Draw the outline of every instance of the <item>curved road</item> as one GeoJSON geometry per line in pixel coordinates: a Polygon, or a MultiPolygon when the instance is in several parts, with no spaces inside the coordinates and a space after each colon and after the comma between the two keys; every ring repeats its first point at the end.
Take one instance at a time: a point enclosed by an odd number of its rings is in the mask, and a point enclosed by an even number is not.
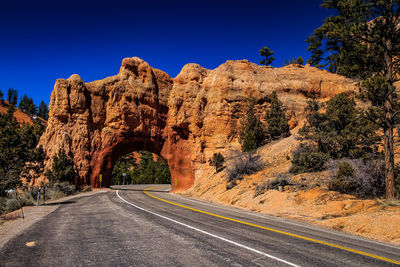
{"type": "Polygon", "coordinates": [[[8,242],[0,251],[0,266],[163,266],[310,266],[394,266],[400,263],[400,247],[377,242],[296,222],[207,203],[168,193],[170,186],[143,185],[127,186],[111,191],[78,198],[60,205],[58,209],[31,227],[27,231],[8,242]],[[26,246],[26,242],[35,242],[35,246],[31,247],[26,246]]]}

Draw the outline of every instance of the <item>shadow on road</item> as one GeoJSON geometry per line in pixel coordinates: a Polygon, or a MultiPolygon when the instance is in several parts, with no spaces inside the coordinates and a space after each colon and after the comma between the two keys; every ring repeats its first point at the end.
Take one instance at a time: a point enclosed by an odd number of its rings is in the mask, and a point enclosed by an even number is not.
{"type": "Polygon", "coordinates": [[[43,204],[46,206],[52,206],[57,205],[72,204],[77,202],[74,201],[60,201],[62,202],[57,202],[47,203],[43,204]]]}
{"type": "MultiPolygon", "coordinates": [[[[145,190],[147,188],[140,189],[128,188],[124,188],[112,187],[111,185],[110,189],[114,190],[127,191],[136,191],[141,192],[145,190]]],[[[169,190],[153,189],[150,189],[145,191],[149,192],[169,192],[169,190]]]]}

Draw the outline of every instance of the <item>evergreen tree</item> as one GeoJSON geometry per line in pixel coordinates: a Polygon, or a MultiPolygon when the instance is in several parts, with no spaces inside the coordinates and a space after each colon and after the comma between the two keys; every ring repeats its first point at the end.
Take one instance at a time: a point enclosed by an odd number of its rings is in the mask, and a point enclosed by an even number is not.
{"type": "Polygon", "coordinates": [[[362,80],[360,88],[364,99],[369,100],[373,107],[368,110],[367,117],[381,127],[384,137],[386,198],[394,198],[394,144],[393,131],[398,114],[396,110],[399,106],[394,83],[399,80],[400,63],[398,63],[400,56],[400,0],[375,1],[367,0],[325,0],[322,7],[335,11],[334,15],[326,19],[323,25],[315,30],[307,40],[309,44],[308,50],[311,51],[311,57],[308,62],[314,65],[327,67],[331,71],[351,77],[356,77],[362,80]]]}
{"type": "Polygon", "coordinates": [[[43,131],[43,126],[35,124],[33,125],[26,124],[20,125],[14,117],[15,107],[10,105],[6,114],[0,114],[0,195],[4,193],[6,189],[13,189],[19,185],[19,176],[24,165],[27,161],[37,162],[44,160],[39,156],[40,152],[36,148],[40,137],[43,131]]]}
{"type": "Polygon", "coordinates": [[[2,91],[0,89],[0,103],[3,99],[4,95],[2,91]]]}
{"type": "Polygon", "coordinates": [[[255,114],[255,98],[250,97],[247,102],[247,110],[245,115],[242,121],[242,126],[239,133],[239,142],[241,143],[243,151],[253,151],[264,143],[267,136],[267,132],[264,125],[260,120],[255,114]]]}
{"type": "Polygon", "coordinates": [[[259,50],[260,57],[261,56],[266,58],[262,60],[261,59],[260,64],[267,65],[265,66],[272,64],[275,58],[272,55],[275,53],[272,51],[267,47],[263,47],[263,48],[259,50]]]}
{"type": "Polygon", "coordinates": [[[166,161],[159,157],[155,161],[153,155],[153,154],[147,151],[139,151],[140,159],[137,163],[134,157],[130,155],[122,157],[115,163],[112,175],[112,180],[113,184],[121,183],[125,179],[126,182],[131,182],[135,184],[153,184],[170,183],[171,176],[170,174],[169,167],[166,161]],[[126,174],[125,178],[123,177],[122,173],[126,174]]]}
{"type": "Polygon", "coordinates": [[[20,159],[24,157],[24,148],[20,146],[19,130],[19,126],[17,121],[13,115],[14,111],[13,106],[10,106],[6,114],[0,114],[0,195],[4,195],[6,190],[11,189],[15,189],[20,183],[19,178],[19,174],[22,169],[24,161],[20,159]]]}
{"type": "Polygon", "coordinates": [[[283,65],[286,66],[293,64],[297,63],[296,62],[294,58],[289,59],[291,60],[285,60],[283,65]]]}
{"type": "Polygon", "coordinates": [[[283,105],[279,100],[276,91],[274,91],[271,96],[271,105],[269,109],[267,109],[266,114],[267,127],[267,131],[269,138],[273,139],[277,139],[281,137],[286,137],[290,135],[289,126],[287,121],[285,109],[284,110],[283,105]]]}
{"type": "Polygon", "coordinates": [[[220,153],[214,153],[212,158],[210,160],[209,158],[209,163],[211,166],[215,166],[216,170],[216,172],[218,172],[223,169],[222,168],[224,160],[224,158],[222,154],[220,153]]]}
{"type": "Polygon", "coordinates": [[[9,87],[7,94],[7,101],[8,101],[10,105],[16,106],[17,104],[18,97],[18,93],[17,90],[10,88],[9,87]]]}
{"type": "Polygon", "coordinates": [[[116,161],[112,174],[112,183],[115,184],[119,184],[125,182],[130,182],[133,178],[132,172],[131,169],[132,168],[137,165],[136,164],[136,160],[133,156],[129,155],[125,155],[118,160],[116,161]],[[124,178],[124,174],[125,172],[125,176],[124,178]]]}
{"type": "Polygon", "coordinates": [[[20,109],[25,112],[31,115],[36,115],[37,113],[37,107],[34,103],[32,98],[29,97],[25,94],[24,94],[20,101],[19,105],[19,109],[20,109]]]}
{"type": "Polygon", "coordinates": [[[305,111],[309,111],[306,117],[306,122],[299,132],[303,139],[311,141],[315,143],[319,152],[325,153],[336,159],[345,157],[360,158],[369,158],[377,156],[377,145],[380,137],[376,134],[377,129],[376,125],[363,117],[359,110],[357,110],[355,101],[343,93],[335,96],[329,100],[325,113],[320,113],[320,104],[314,100],[309,101],[305,111]]]}
{"type": "Polygon", "coordinates": [[[39,105],[39,107],[38,116],[45,120],[48,120],[48,108],[45,102],[43,101],[41,101],[39,105]]]}
{"type": "Polygon", "coordinates": [[[46,170],[46,175],[50,182],[55,183],[63,182],[67,182],[72,183],[75,177],[75,172],[73,167],[73,163],[71,159],[69,159],[65,152],[64,147],[63,147],[59,149],[58,155],[54,155],[53,157],[53,161],[51,170],[46,170]]]}
{"type": "Polygon", "coordinates": [[[296,60],[296,64],[301,65],[305,64],[304,63],[304,61],[302,57],[298,57],[296,60]]]}

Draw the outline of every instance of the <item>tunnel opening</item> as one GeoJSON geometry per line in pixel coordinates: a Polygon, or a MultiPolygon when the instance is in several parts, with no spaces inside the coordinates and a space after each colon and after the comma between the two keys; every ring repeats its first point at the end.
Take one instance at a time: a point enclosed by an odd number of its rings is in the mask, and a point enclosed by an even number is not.
{"type": "Polygon", "coordinates": [[[117,185],[140,184],[171,184],[171,175],[167,161],[159,155],[146,151],[140,151],[127,154],[119,158],[115,163],[112,170],[110,186],[117,185]]]}

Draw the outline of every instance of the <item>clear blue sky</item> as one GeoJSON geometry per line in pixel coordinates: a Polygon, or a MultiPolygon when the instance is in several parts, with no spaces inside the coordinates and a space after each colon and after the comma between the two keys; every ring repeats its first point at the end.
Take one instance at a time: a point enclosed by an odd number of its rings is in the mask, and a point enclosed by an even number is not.
{"type": "Polygon", "coordinates": [[[148,62],[151,66],[163,70],[174,78],[186,63],[197,63],[211,70],[230,59],[246,59],[258,63],[261,58],[257,51],[264,46],[270,47],[275,53],[274,67],[280,67],[285,59],[301,56],[308,59],[307,45],[304,41],[315,28],[320,26],[329,13],[319,6],[322,0],[277,0],[183,1],[166,1],[144,0],[139,1],[63,0],[12,0],[0,2],[0,89],[4,93],[9,87],[17,89],[20,97],[25,93],[32,97],[37,105],[42,100],[48,103],[56,78],[67,78],[74,73],[78,74],[87,82],[117,74],[123,58],[137,56],[148,62]]]}

